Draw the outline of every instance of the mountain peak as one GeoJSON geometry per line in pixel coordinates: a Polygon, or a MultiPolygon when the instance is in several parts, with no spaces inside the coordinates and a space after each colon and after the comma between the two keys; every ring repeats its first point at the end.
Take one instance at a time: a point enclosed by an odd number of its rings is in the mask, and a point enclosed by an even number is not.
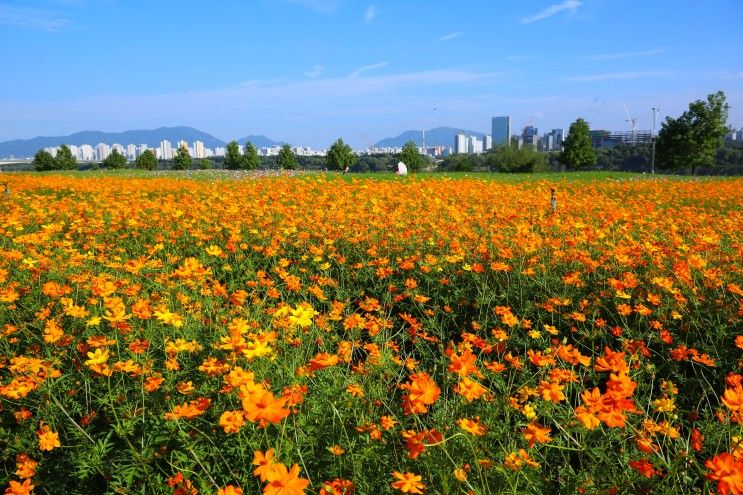
{"type": "MultiPolygon", "coordinates": [[[[436,127],[425,131],[425,146],[454,146],[454,141],[457,133],[462,133],[469,135],[474,135],[481,139],[485,133],[475,131],[449,127],[436,127]]],[[[374,144],[373,147],[401,147],[409,141],[413,141],[417,146],[423,146],[423,130],[407,130],[395,137],[387,138],[381,140],[374,144]]]]}

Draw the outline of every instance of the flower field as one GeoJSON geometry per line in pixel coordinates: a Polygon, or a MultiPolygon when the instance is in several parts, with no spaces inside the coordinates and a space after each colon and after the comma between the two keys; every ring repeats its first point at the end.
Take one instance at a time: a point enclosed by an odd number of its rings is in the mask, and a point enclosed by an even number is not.
{"type": "Polygon", "coordinates": [[[666,178],[582,179],[554,176],[513,180],[439,176],[388,180],[339,178],[322,175],[201,179],[3,173],[11,194],[0,198],[0,488],[7,494],[298,494],[689,493],[743,494],[743,179],[686,180],[666,178]],[[550,209],[550,188],[556,189],[557,212],[550,209]]]}

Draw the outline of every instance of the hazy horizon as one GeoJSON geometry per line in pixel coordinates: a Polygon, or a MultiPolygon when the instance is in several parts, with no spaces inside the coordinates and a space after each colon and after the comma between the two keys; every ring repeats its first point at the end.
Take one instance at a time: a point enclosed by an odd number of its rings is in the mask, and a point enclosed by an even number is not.
{"type": "Polygon", "coordinates": [[[7,69],[0,83],[0,141],[62,135],[88,130],[110,132],[176,126],[190,126],[227,141],[253,134],[298,145],[325,147],[339,137],[360,148],[403,132],[445,126],[489,133],[491,116],[510,114],[514,133],[528,123],[541,129],[566,128],[579,116],[591,121],[593,129],[628,130],[626,107],[641,129],[652,128],[651,106],[662,108],[657,127],[666,115],[678,116],[692,101],[722,89],[731,105],[729,123],[737,128],[743,126],[743,41],[738,26],[743,14],[743,4],[735,0],[715,0],[701,5],[696,2],[649,2],[635,7],[602,0],[553,0],[503,5],[482,1],[459,5],[442,2],[364,2],[333,0],[258,0],[249,6],[230,1],[206,7],[196,2],[124,2],[120,0],[32,0],[0,2],[0,37],[7,69]]]}

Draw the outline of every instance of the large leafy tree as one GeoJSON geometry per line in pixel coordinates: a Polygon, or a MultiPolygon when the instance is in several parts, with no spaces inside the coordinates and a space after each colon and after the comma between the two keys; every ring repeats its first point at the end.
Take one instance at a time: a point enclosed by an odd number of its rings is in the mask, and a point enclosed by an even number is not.
{"type": "Polygon", "coordinates": [[[729,108],[724,92],[721,91],[708,95],[706,101],[697,100],[689,104],[689,109],[677,119],[669,117],[662,123],[657,142],[657,149],[658,167],[664,169],[690,169],[693,176],[699,166],[707,166],[715,164],[715,154],[717,150],[723,143],[724,136],[729,132],[727,121],[729,108]]]}
{"type": "Polygon", "coordinates": [[[146,149],[143,153],[138,156],[135,162],[135,165],[137,169],[153,170],[157,167],[158,161],[156,156],[154,152],[150,149],[146,149]]]}
{"type": "Polygon", "coordinates": [[[108,156],[102,161],[102,165],[107,168],[112,169],[126,168],[127,161],[126,157],[122,154],[115,148],[114,148],[108,156]]]}
{"type": "Polygon", "coordinates": [[[173,159],[173,164],[172,166],[173,170],[186,170],[192,168],[192,160],[188,148],[184,146],[180,146],[177,150],[175,157],[173,159]]]}
{"type": "Polygon", "coordinates": [[[35,155],[32,164],[36,171],[47,171],[55,169],[55,161],[53,156],[45,150],[39,149],[35,155]]]}
{"type": "Polygon", "coordinates": [[[280,150],[277,159],[277,163],[280,168],[290,170],[294,169],[297,165],[297,161],[296,157],[291,148],[289,144],[284,144],[280,150]]]}
{"type": "Polygon", "coordinates": [[[248,141],[245,146],[244,150],[244,154],[242,158],[244,168],[251,170],[255,170],[259,168],[261,161],[256,148],[251,141],[248,141]]]}
{"type": "Polygon", "coordinates": [[[548,167],[548,158],[546,153],[535,150],[532,146],[525,146],[521,149],[504,145],[498,147],[494,150],[487,153],[483,156],[484,160],[491,171],[495,171],[509,173],[520,173],[546,170],[548,167]]]}
{"type": "Polygon", "coordinates": [[[227,144],[226,151],[224,161],[224,168],[232,170],[237,170],[243,168],[243,158],[240,152],[240,148],[238,142],[234,140],[227,144]]]}
{"type": "Polygon", "coordinates": [[[54,161],[56,169],[65,170],[77,170],[77,164],[76,160],[72,155],[70,148],[66,144],[62,144],[57,152],[56,156],[54,161]]]}
{"type": "Polygon", "coordinates": [[[575,169],[580,169],[596,164],[596,155],[591,142],[588,123],[583,118],[578,118],[575,122],[570,125],[568,137],[563,141],[563,149],[558,158],[559,164],[575,169]]]}
{"type": "Polygon", "coordinates": [[[328,170],[334,171],[345,170],[346,167],[351,167],[356,161],[356,156],[353,152],[350,146],[345,143],[340,137],[336,142],[332,144],[326,155],[326,163],[328,170]]]}
{"type": "Polygon", "coordinates": [[[398,158],[407,166],[410,171],[415,172],[419,171],[422,167],[424,163],[424,159],[419,153],[417,145],[411,140],[404,145],[398,158]]]}

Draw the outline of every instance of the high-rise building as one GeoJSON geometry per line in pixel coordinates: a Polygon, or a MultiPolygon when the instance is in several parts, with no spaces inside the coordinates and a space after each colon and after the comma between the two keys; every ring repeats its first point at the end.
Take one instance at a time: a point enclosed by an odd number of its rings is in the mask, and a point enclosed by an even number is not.
{"type": "Polygon", "coordinates": [[[477,154],[481,154],[483,150],[483,142],[473,135],[469,139],[469,153],[477,154]]]}
{"type": "Polygon", "coordinates": [[[118,143],[114,143],[111,147],[112,150],[116,150],[119,154],[124,155],[125,155],[125,151],[124,146],[118,143]]]}
{"type": "Polygon", "coordinates": [[[743,128],[742,128],[736,132],[736,140],[739,141],[743,141],[743,128]]]}
{"type": "Polygon", "coordinates": [[[523,128],[522,133],[523,140],[525,144],[529,145],[533,145],[535,143],[535,139],[538,135],[538,129],[535,127],[530,125],[523,128]]]}
{"type": "Polygon", "coordinates": [[[493,148],[493,143],[492,136],[486,134],[484,137],[483,144],[484,152],[493,148]]]}
{"type": "Polygon", "coordinates": [[[565,130],[560,128],[561,129],[552,129],[551,133],[553,137],[553,148],[551,149],[559,150],[561,147],[565,137],[565,130]]]}
{"type": "Polygon", "coordinates": [[[550,151],[554,149],[554,135],[551,133],[547,133],[543,136],[542,143],[542,150],[546,151],[550,151]]]}
{"type": "Polygon", "coordinates": [[[454,151],[456,153],[468,153],[468,139],[466,135],[462,133],[458,133],[455,138],[455,142],[454,151]]]}
{"type": "Polygon", "coordinates": [[[135,159],[137,154],[136,151],[136,146],[133,144],[128,144],[126,148],[126,153],[127,159],[131,160],[135,159]]]}
{"type": "Polygon", "coordinates": [[[189,146],[188,141],[183,140],[179,140],[177,144],[177,148],[184,148],[187,150],[189,150],[189,146]]]}
{"type": "Polygon", "coordinates": [[[93,161],[96,157],[96,153],[95,149],[91,146],[87,144],[84,144],[79,147],[78,159],[84,161],[93,161]]]}
{"type": "Polygon", "coordinates": [[[193,146],[194,150],[193,154],[194,158],[204,158],[205,156],[204,147],[204,143],[201,141],[196,140],[198,141],[195,141],[193,146]]]}
{"type": "Polygon", "coordinates": [[[95,159],[100,161],[104,160],[109,156],[111,152],[111,148],[108,144],[104,143],[99,143],[95,149],[95,159]]]}
{"type": "Polygon", "coordinates": [[[162,140],[160,143],[160,158],[166,160],[173,159],[173,154],[171,142],[167,140],[162,140]]]}
{"type": "Polygon", "coordinates": [[[141,144],[138,146],[137,153],[138,153],[137,156],[139,156],[143,154],[148,148],[148,145],[146,144],[141,144]]]}
{"type": "Polygon", "coordinates": [[[494,146],[505,145],[510,145],[511,127],[511,121],[510,116],[503,116],[501,117],[492,117],[492,141],[494,146]]]}

